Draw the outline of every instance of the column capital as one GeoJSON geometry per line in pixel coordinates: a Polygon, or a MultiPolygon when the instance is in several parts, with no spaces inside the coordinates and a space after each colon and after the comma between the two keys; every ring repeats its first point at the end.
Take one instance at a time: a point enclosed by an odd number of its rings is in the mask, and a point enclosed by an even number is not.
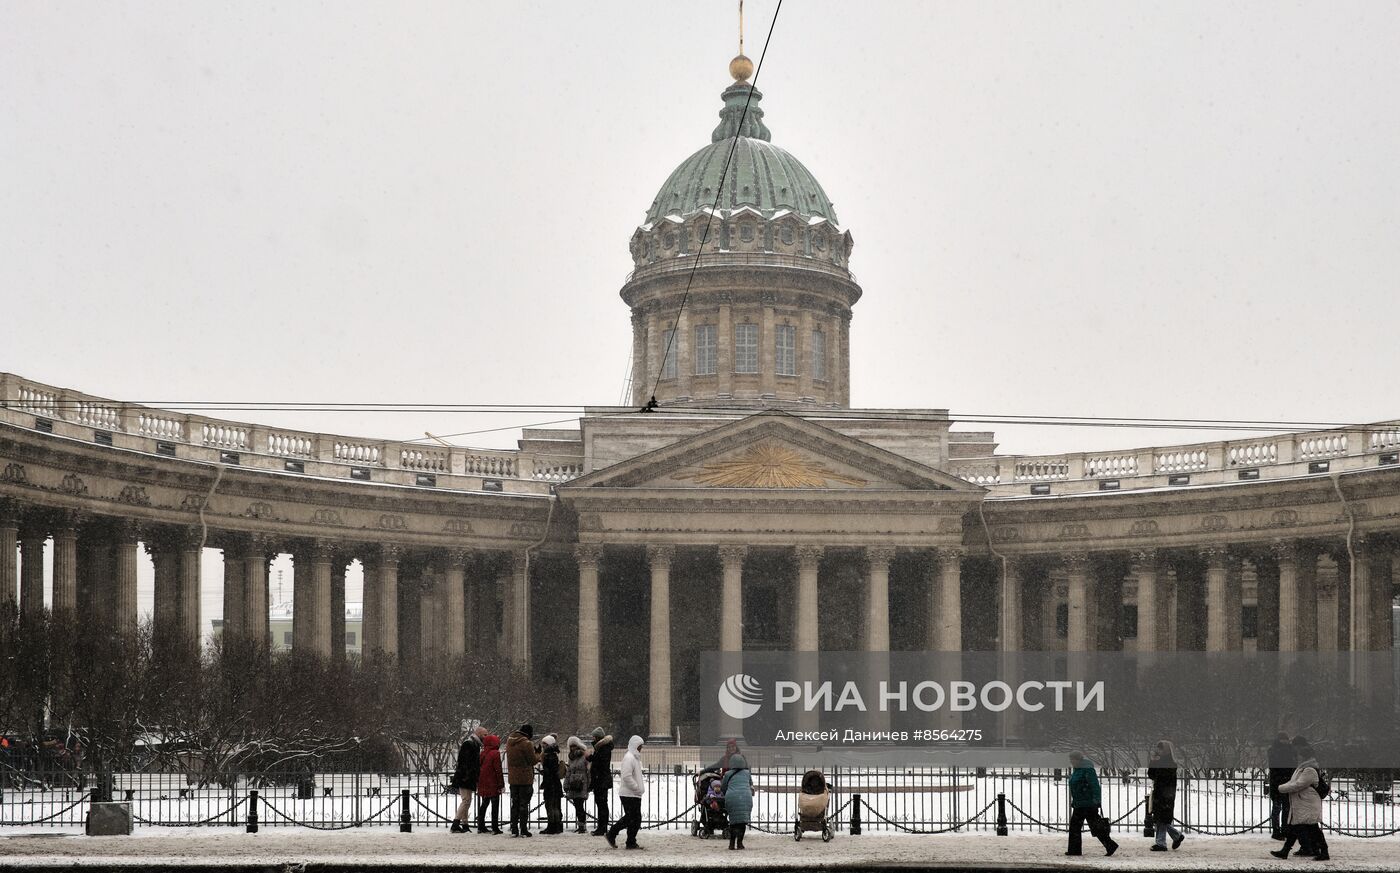
{"type": "Polygon", "coordinates": [[[806,564],[819,562],[825,554],[825,547],[819,545],[803,544],[795,547],[795,555],[799,563],[806,564]]]}
{"type": "Polygon", "coordinates": [[[1275,539],[1269,543],[1268,548],[1270,554],[1276,561],[1295,561],[1302,557],[1305,550],[1299,541],[1291,539],[1275,539]]]}
{"type": "Polygon", "coordinates": [[[575,545],[574,550],[575,561],[579,567],[587,566],[595,569],[600,565],[604,547],[602,543],[580,543],[575,545]]]}
{"type": "Polygon", "coordinates": [[[1134,573],[1152,571],[1157,570],[1158,554],[1156,549],[1137,549],[1129,553],[1131,568],[1134,573]]]}
{"type": "Polygon", "coordinates": [[[1089,553],[1082,551],[1064,552],[1058,556],[1061,566],[1066,570],[1070,572],[1085,572],[1088,568],[1090,560],[1089,553]]]}
{"type": "Polygon", "coordinates": [[[888,565],[894,558],[897,552],[896,546],[876,545],[874,546],[866,546],[864,550],[867,560],[872,564],[883,564],[888,565]]]}
{"type": "Polygon", "coordinates": [[[669,568],[674,558],[675,550],[674,545],[647,545],[646,552],[649,563],[654,570],[661,567],[669,568]]]}
{"type": "Polygon", "coordinates": [[[17,528],[24,513],[23,507],[20,501],[9,497],[0,497],[0,526],[17,528]]]}
{"type": "Polygon", "coordinates": [[[1209,545],[1198,548],[1198,553],[1206,562],[1210,569],[1226,569],[1231,553],[1229,547],[1225,545],[1209,545]]]}
{"type": "Polygon", "coordinates": [[[128,518],[119,518],[112,524],[110,529],[114,540],[124,544],[133,544],[142,538],[143,533],[148,531],[134,519],[128,518]]]}
{"type": "Polygon", "coordinates": [[[932,550],[934,559],[941,562],[958,562],[968,554],[968,550],[961,546],[938,546],[932,550]]]}
{"type": "Polygon", "coordinates": [[[378,559],[381,565],[393,565],[396,567],[401,560],[403,560],[405,551],[402,547],[394,544],[380,544],[378,551],[378,559]]]}
{"type": "Polygon", "coordinates": [[[336,542],[326,539],[319,538],[308,541],[308,552],[313,561],[318,562],[331,562],[334,558],[336,542]]]}
{"type": "Polygon", "coordinates": [[[741,564],[746,558],[748,550],[748,546],[738,545],[722,545],[717,548],[717,551],[722,563],[727,564],[741,564]]]}
{"type": "Polygon", "coordinates": [[[445,557],[448,568],[464,568],[467,563],[471,561],[475,554],[473,549],[462,547],[453,547],[446,550],[445,557]]]}

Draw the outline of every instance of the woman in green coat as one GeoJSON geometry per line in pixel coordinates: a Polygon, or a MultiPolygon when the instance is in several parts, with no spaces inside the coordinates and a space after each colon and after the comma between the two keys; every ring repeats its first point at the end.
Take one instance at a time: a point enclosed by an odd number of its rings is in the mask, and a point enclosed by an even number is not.
{"type": "Polygon", "coordinates": [[[729,839],[729,849],[744,849],[743,838],[749,823],[752,809],[753,789],[751,774],[745,758],[742,754],[735,754],[730,757],[728,767],[721,781],[726,813],[730,824],[729,839]]]}

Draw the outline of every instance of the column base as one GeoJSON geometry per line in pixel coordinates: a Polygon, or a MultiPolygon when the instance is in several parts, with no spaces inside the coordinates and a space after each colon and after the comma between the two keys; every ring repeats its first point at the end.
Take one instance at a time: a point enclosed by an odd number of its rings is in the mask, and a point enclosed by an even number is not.
{"type": "Polygon", "coordinates": [[[676,745],[674,737],[670,735],[649,735],[645,737],[645,744],[653,746],[672,746],[676,745]]]}

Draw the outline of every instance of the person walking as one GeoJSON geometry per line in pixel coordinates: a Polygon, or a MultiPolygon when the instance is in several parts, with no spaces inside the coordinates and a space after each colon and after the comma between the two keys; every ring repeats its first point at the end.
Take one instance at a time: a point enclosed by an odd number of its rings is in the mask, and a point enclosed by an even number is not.
{"type": "Polygon", "coordinates": [[[482,750],[480,754],[478,783],[477,790],[478,795],[476,821],[478,833],[487,833],[485,818],[487,807],[490,809],[491,824],[490,833],[500,835],[502,831],[499,825],[500,797],[503,791],[504,783],[499,736],[487,733],[482,739],[482,750]]]}
{"type": "Polygon", "coordinates": [[[1077,750],[1068,756],[1072,768],[1068,784],[1072,810],[1069,825],[1067,856],[1082,856],[1082,828],[1087,822],[1091,834],[1098,839],[1105,848],[1106,856],[1114,855],[1119,845],[1111,839],[1108,822],[1101,813],[1101,788],[1093,763],[1077,750]]]}
{"type": "Polygon", "coordinates": [[[610,815],[610,792],[613,786],[611,760],[614,747],[613,737],[605,733],[603,727],[595,727],[591,734],[593,744],[589,767],[590,775],[590,788],[593,794],[595,806],[596,826],[592,832],[593,836],[604,836],[608,830],[610,815]]]}
{"type": "Polygon", "coordinates": [[[1279,791],[1288,797],[1288,821],[1283,848],[1269,852],[1276,858],[1287,859],[1296,841],[1317,861],[1330,860],[1329,848],[1321,827],[1322,801],[1323,795],[1319,787],[1322,781],[1321,771],[1311,746],[1305,743],[1300,745],[1295,742],[1295,748],[1301,760],[1291,775],[1290,779],[1279,787],[1279,791]]]}
{"type": "Polygon", "coordinates": [[[1178,774],[1178,765],[1173,744],[1165,738],[1156,744],[1151,754],[1148,776],[1151,782],[1150,809],[1155,828],[1155,842],[1150,851],[1167,851],[1167,836],[1171,837],[1171,849],[1178,849],[1184,840],[1184,835],[1173,826],[1178,774]]]}
{"type": "Polygon", "coordinates": [[[641,849],[636,839],[641,823],[641,801],[645,791],[645,779],[641,759],[643,738],[634,734],[630,740],[620,768],[620,783],[618,792],[624,813],[605,833],[605,837],[610,846],[617,848],[616,835],[625,829],[627,834],[625,849],[641,849]]]}
{"type": "Polygon", "coordinates": [[[1279,787],[1289,780],[1298,762],[1296,752],[1287,733],[1279,732],[1267,751],[1268,777],[1268,789],[1270,800],[1270,822],[1272,840],[1284,841],[1288,817],[1288,796],[1279,791],[1279,787]]]}
{"type": "Polygon", "coordinates": [[[529,826],[530,800],[532,796],[535,773],[535,767],[541,760],[539,750],[533,739],[533,728],[527,722],[508,736],[506,747],[506,758],[507,780],[510,791],[510,829],[512,837],[532,837],[529,826]]]}
{"type": "Polygon", "coordinates": [[[728,757],[721,783],[726,814],[729,822],[729,850],[744,850],[744,836],[750,822],[754,792],[751,773],[743,755],[736,751],[728,757]]]}
{"type": "Polygon", "coordinates": [[[564,830],[562,816],[562,787],[563,765],[560,759],[556,736],[551,734],[544,737],[541,744],[541,790],[546,811],[547,825],[542,834],[561,834],[564,830]]]}
{"type": "Polygon", "coordinates": [[[466,833],[470,831],[473,795],[477,788],[479,779],[482,745],[477,731],[470,731],[459,747],[456,765],[450,785],[459,794],[459,804],[450,829],[450,833],[466,833]]]}
{"type": "Polygon", "coordinates": [[[581,834],[587,833],[585,804],[589,789],[589,760],[585,744],[576,736],[570,736],[567,741],[567,757],[563,787],[563,793],[573,806],[576,824],[575,832],[581,834]]]}

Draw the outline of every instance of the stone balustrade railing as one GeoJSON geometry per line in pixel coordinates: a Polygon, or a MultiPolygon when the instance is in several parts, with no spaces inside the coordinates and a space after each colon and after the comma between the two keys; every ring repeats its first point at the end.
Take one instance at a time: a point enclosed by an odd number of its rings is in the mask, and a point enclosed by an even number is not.
{"type": "Polygon", "coordinates": [[[1218,484],[1326,474],[1400,463],[1400,420],[1355,428],[1297,433],[1229,441],[1106,452],[1090,452],[1045,456],[1005,456],[954,460],[948,466],[952,474],[989,489],[994,496],[1059,494],[1218,484]]]}
{"type": "Polygon", "coordinates": [[[546,494],[550,485],[582,475],[583,461],[560,456],[557,449],[547,456],[525,451],[498,451],[377,440],[293,430],[211,418],[105,399],[0,373],[0,421],[99,444],[185,459],[325,477],[446,489],[546,494]]]}
{"type": "MultiPolygon", "coordinates": [[[[844,266],[816,257],[763,252],[707,251],[699,255],[701,267],[739,266],[744,267],[777,267],[807,270],[829,274],[856,282],[856,276],[844,266]]],[[[637,267],[624,278],[624,285],[634,279],[675,272],[688,272],[695,267],[695,254],[685,256],[668,258],[637,267]]]]}

